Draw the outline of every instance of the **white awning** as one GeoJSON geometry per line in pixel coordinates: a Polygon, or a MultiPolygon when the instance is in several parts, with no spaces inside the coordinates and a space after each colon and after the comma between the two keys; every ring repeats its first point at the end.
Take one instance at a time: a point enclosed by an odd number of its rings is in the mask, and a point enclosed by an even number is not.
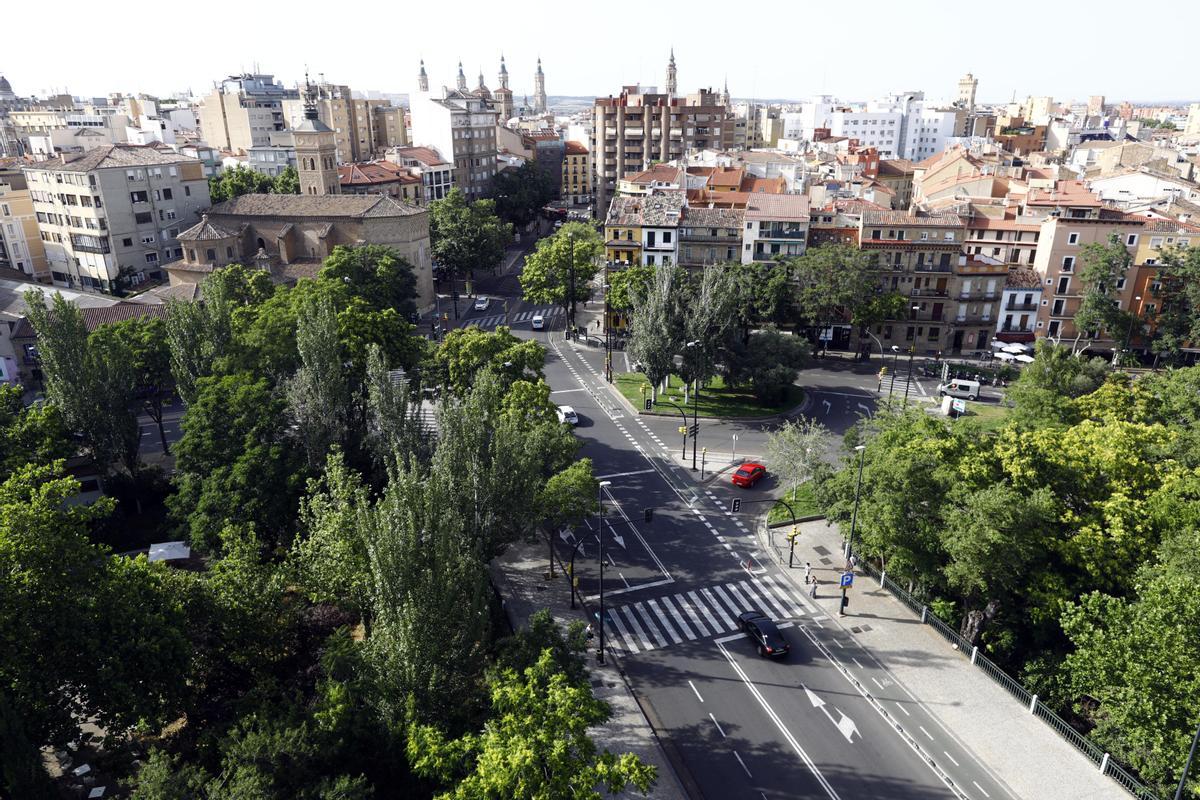
{"type": "Polygon", "coordinates": [[[184,541],[172,541],[153,544],[150,546],[148,559],[150,562],[163,561],[182,560],[190,558],[190,547],[184,541]]]}

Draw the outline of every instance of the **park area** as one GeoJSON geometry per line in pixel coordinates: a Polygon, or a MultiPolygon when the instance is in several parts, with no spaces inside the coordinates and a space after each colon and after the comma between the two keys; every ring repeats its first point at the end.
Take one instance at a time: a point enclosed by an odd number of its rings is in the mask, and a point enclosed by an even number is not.
{"type": "MultiPolygon", "coordinates": [[[[728,418],[746,418],[765,417],[785,412],[799,405],[803,398],[803,390],[796,386],[789,386],[783,402],[778,404],[765,404],[756,397],[750,386],[727,387],[720,376],[715,376],[700,392],[698,401],[695,405],[695,413],[701,417],[728,418]]],[[[693,413],[693,398],[689,395],[685,406],[683,382],[678,376],[671,376],[668,383],[669,388],[666,393],[661,393],[649,412],[666,415],[678,414],[680,409],[685,410],[689,418],[693,413]]],[[[650,397],[650,384],[645,375],[639,372],[615,373],[614,382],[621,394],[640,411],[644,410],[645,399],[650,397]]]]}

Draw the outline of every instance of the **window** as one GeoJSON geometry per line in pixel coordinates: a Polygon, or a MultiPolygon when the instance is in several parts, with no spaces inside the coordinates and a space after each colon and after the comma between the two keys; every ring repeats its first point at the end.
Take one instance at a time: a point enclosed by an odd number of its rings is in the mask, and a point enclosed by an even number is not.
{"type": "Polygon", "coordinates": [[[1126,279],[1123,277],[1117,280],[1115,286],[1115,290],[1121,290],[1125,288],[1126,283],[1126,279]]]}
{"type": "Polygon", "coordinates": [[[1163,243],[1163,237],[1153,237],[1150,242],[1151,247],[1156,249],[1162,247],[1163,243]]]}
{"type": "MultiPolygon", "coordinates": [[[[1058,320],[1051,320],[1048,329],[1048,336],[1055,337],[1059,335],[1060,321],[1058,320]]],[[[1041,322],[1039,322],[1039,327],[1041,326],[1041,322]]]]}
{"type": "Polygon", "coordinates": [[[1155,314],[1156,310],[1156,304],[1150,303],[1145,305],[1144,310],[1145,315],[1151,315],[1155,314]]]}
{"type": "Polygon", "coordinates": [[[1150,285],[1150,293],[1156,295],[1161,292],[1161,283],[1158,281],[1153,281],[1150,285]]]}
{"type": "Polygon", "coordinates": [[[144,245],[149,245],[154,243],[156,239],[155,234],[148,234],[141,237],[141,243],[144,245]]]}
{"type": "Polygon", "coordinates": [[[145,191],[135,191],[130,193],[131,202],[136,203],[144,203],[148,201],[148,193],[145,191]]]}
{"type": "Polygon", "coordinates": [[[176,219],[176,212],[173,210],[167,210],[165,213],[166,220],[172,220],[176,219]]]}
{"type": "Polygon", "coordinates": [[[920,240],[924,241],[928,240],[930,234],[926,231],[922,231],[920,235],[920,240]]]}
{"type": "Polygon", "coordinates": [[[870,237],[874,240],[878,240],[881,239],[881,229],[873,229],[870,237]]]}
{"type": "Polygon", "coordinates": [[[670,244],[672,240],[672,234],[668,231],[664,231],[662,234],[662,244],[670,244]]]}
{"type": "Polygon", "coordinates": [[[131,237],[127,237],[122,239],[122,245],[125,247],[133,247],[133,241],[131,237]]]}
{"type": "Polygon", "coordinates": [[[1126,246],[1136,246],[1138,239],[1138,234],[1128,234],[1126,238],[1126,246]]]}
{"type": "Polygon", "coordinates": [[[151,264],[157,263],[159,260],[159,256],[157,252],[147,252],[145,255],[145,259],[146,263],[151,264]]]}
{"type": "Polygon", "coordinates": [[[216,260],[216,250],[213,248],[207,248],[205,252],[207,261],[211,262],[216,260]]]}
{"type": "Polygon", "coordinates": [[[191,196],[190,186],[185,186],[184,189],[185,192],[185,196],[191,196]]]}
{"type": "Polygon", "coordinates": [[[1068,238],[1067,245],[1077,245],[1078,243],[1080,234],[1077,232],[1069,233],[1068,238]]]}
{"type": "Polygon", "coordinates": [[[1056,294],[1068,294],[1070,277],[1064,276],[1059,279],[1056,294]]]}
{"type": "Polygon", "coordinates": [[[139,212],[134,215],[136,224],[144,224],[153,222],[153,215],[149,212],[139,212]]]}
{"type": "Polygon", "coordinates": [[[1062,263],[1062,272],[1068,272],[1072,271],[1075,261],[1075,256],[1064,256],[1062,263]]]}
{"type": "Polygon", "coordinates": [[[0,212],[4,216],[11,216],[10,206],[6,204],[0,204],[0,212]]]}
{"type": "Polygon", "coordinates": [[[907,326],[906,331],[906,341],[912,341],[914,337],[914,326],[907,326]]]}

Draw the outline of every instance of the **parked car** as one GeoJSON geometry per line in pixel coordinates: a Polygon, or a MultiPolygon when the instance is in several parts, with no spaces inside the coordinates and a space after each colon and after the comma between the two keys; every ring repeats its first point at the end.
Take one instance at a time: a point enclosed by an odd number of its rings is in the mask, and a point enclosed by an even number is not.
{"type": "Polygon", "coordinates": [[[785,657],[790,652],[790,647],[777,626],[770,618],[755,609],[738,615],[739,627],[756,645],[759,655],[766,657],[779,658],[785,657]]]}
{"type": "Polygon", "coordinates": [[[973,401],[977,400],[979,396],[980,386],[980,382],[976,380],[956,379],[938,386],[939,395],[943,396],[949,396],[957,398],[964,398],[973,401]]]}
{"type": "Polygon", "coordinates": [[[573,426],[577,425],[579,421],[577,412],[570,406],[557,406],[557,413],[559,422],[564,422],[573,426]]]}
{"type": "Polygon", "coordinates": [[[490,298],[487,296],[480,296],[475,301],[474,306],[474,310],[479,311],[486,311],[490,305],[490,298]]]}
{"type": "Polygon", "coordinates": [[[732,481],[733,485],[744,488],[750,488],[768,473],[766,469],[762,464],[748,462],[742,465],[732,475],[732,481]]]}
{"type": "Polygon", "coordinates": [[[544,317],[540,314],[535,314],[531,320],[531,328],[534,330],[542,330],[545,324],[544,317]]]}

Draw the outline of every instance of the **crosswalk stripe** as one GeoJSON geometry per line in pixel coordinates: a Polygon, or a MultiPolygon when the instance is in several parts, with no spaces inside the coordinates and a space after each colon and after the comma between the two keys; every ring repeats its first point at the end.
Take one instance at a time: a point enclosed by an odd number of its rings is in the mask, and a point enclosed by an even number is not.
{"type": "Polygon", "coordinates": [[[713,591],[727,607],[731,611],[729,615],[732,621],[732,625],[736,627],[738,615],[745,609],[739,608],[739,602],[731,598],[722,586],[714,586],[713,591]]]}
{"type": "Polygon", "coordinates": [[[517,314],[514,318],[514,322],[523,322],[533,316],[533,312],[528,311],[517,314]]]}
{"type": "Polygon", "coordinates": [[[640,651],[635,641],[622,622],[618,613],[611,613],[609,618],[626,644],[626,649],[634,654],[640,651]]]}
{"type": "Polygon", "coordinates": [[[757,581],[752,580],[747,582],[748,587],[750,591],[761,594],[768,606],[765,610],[769,612],[772,610],[784,618],[791,616],[785,605],[779,601],[769,589],[763,584],[757,581]]]}
{"type": "Polygon", "coordinates": [[[690,641],[696,639],[696,634],[685,619],[684,615],[679,612],[675,603],[670,596],[661,598],[663,606],[667,608],[678,625],[681,630],[690,641]]]}
{"type": "Polygon", "coordinates": [[[776,594],[785,600],[788,606],[792,608],[794,616],[806,616],[806,610],[803,604],[794,593],[788,591],[782,580],[770,575],[764,575],[761,579],[769,586],[773,587],[776,594]]]}
{"type": "Polygon", "coordinates": [[[636,617],[633,613],[631,607],[626,607],[623,609],[631,626],[636,632],[645,650],[648,651],[654,649],[654,646],[640,624],[636,617]]]}
{"type": "Polygon", "coordinates": [[[714,610],[718,613],[725,623],[724,630],[730,630],[737,626],[734,621],[734,617],[730,616],[718,601],[712,592],[707,588],[700,588],[700,593],[709,603],[714,610]]]}
{"type": "Polygon", "coordinates": [[[664,613],[658,603],[656,599],[649,599],[646,604],[648,608],[652,609],[658,618],[660,624],[670,637],[674,643],[678,644],[683,641],[675,630],[669,623],[664,613]]]}
{"type": "Polygon", "coordinates": [[[645,624],[647,629],[653,637],[658,647],[662,647],[667,645],[666,639],[653,621],[652,616],[641,602],[629,607],[635,610],[645,624]]]}
{"type": "Polygon", "coordinates": [[[690,613],[693,623],[704,637],[711,635],[701,616],[711,625],[713,635],[720,630],[715,621],[695,596],[693,591],[686,594],[677,596],[680,604],[690,613]]]}
{"type": "Polygon", "coordinates": [[[726,587],[732,596],[736,597],[741,607],[739,613],[751,610],[761,610],[756,608],[749,602],[735,584],[727,584],[726,587]]]}

